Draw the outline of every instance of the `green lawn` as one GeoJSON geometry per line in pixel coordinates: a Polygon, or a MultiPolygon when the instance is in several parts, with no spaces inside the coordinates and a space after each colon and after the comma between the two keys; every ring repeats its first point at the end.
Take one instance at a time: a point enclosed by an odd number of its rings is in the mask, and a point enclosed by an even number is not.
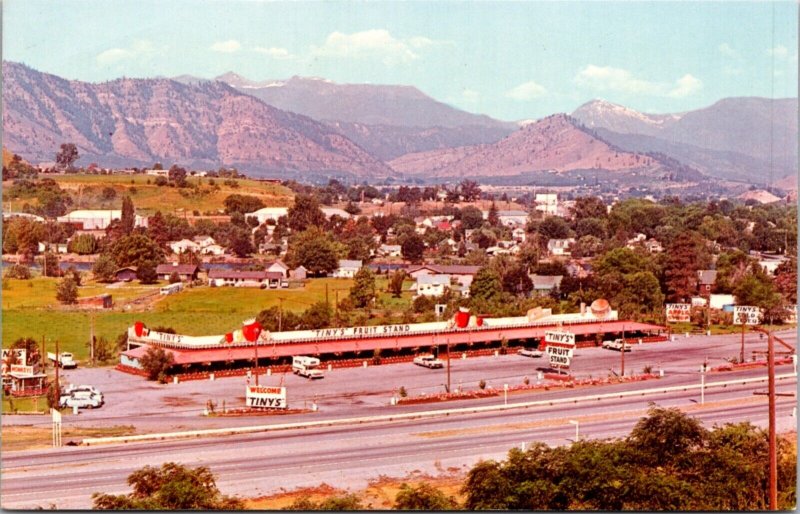
{"type": "MultiPolygon", "coordinates": [[[[304,289],[262,290],[258,289],[225,287],[216,288],[201,286],[164,298],[156,304],[152,311],[145,312],[99,311],[94,313],[95,335],[113,341],[135,321],[142,321],[148,326],[168,326],[181,333],[196,335],[222,334],[240,326],[245,319],[256,316],[263,309],[279,305],[279,298],[283,298],[283,308],[288,311],[302,312],[316,302],[325,300],[326,284],[331,305],[336,299],[336,290],[340,300],[347,296],[353,280],[327,278],[308,280],[304,289]]],[[[71,351],[78,360],[86,359],[88,354],[87,343],[91,329],[91,313],[86,311],[70,311],[47,307],[55,304],[55,279],[34,279],[34,287],[28,287],[24,281],[13,280],[10,289],[3,291],[3,310],[2,337],[4,347],[21,337],[32,337],[39,340],[46,335],[49,348],[54,348],[54,340],[59,341],[61,351],[71,351]]],[[[398,300],[385,292],[386,280],[381,278],[377,280],[379,295],[386,308],[402,312],[409,308],[412,295],[407,292],[398,300]]],[[[81,297],[100,293],[102,285],[91,285],[81,291],[81,297]]],[[[133,296],[141,286],[134,282],[120,290],[133,296]]],[[[110,290],[115,300],[120,297],[115,290],[110,290]]],[[[369,322],[380,323],[378,318],[369,322]]]]}
{"type": "MultiPolygon", "coordinates": [[[[3,310],[48,309],[46,308],[59,309],[63,308],[56,299],[56,288],[60,279],[49,277],[36,277],[29,280],[8,279],[4,281],[4,287],[2,291],[2,302],[3,310]]],[[[113,301],[118,304],[140,297],[159,289],[162,285],[142,285],[137,282],[126,283],[121,287],[108,288],[108,284],[88,282],[78,288],[78,296],[82,298],[94,296],[107,293],[112,295],[113,301]]]]}

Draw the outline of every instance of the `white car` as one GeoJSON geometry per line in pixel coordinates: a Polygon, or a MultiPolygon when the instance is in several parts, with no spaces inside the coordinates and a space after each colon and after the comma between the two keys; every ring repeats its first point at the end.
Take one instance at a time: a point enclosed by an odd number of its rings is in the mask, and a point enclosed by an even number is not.
{"type": "Polygon", "coordinates": [[[93,408],[91,409],[102,407],[104,400],[102,394],[88,393],[81,391],[79,391],[69,395],[62,395],[59,402],[60,407],[63,408],[67,407],[71,408],[75,407],[79,408],[93,408]]]}
{"type": "Polygon", "coordinates": [[[533,349],[523,348],[525,349],[520,349],[518,352],[519,355],[534,358],[539,358],[543,356],[543,352],[539,350],[533,349]]]}
{"type": "Polygon", "coordinates": [[[73,393],[81,391],[96,394],[102,396],[101,392],[93,386],[89,385],[77,385],[71,384],[64,388],[62,395],[72,395],[73,393]]]}
{"type": "Polygon", "coordinates": [[[420,366],[427,367],[432,369],[444,367],[444,363],[430,354],[426,354],[424,355],[420,355],[414,358],[413,363],[420,366]]]}

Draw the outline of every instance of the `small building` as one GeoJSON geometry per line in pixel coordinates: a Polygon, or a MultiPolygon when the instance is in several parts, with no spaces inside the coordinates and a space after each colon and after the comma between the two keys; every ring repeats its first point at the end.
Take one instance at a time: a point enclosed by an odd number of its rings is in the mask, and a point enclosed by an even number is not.
{"type": "Polygon", "coordinates": [[[539,275],[533,274],[529,276],[533,284],[532,295],[547,295],[557,293],[560,289],[560,287],[563,277],[562,275],[539,275]]]}
{"type": "Polygon", "coordinates": [[[736,301],[734,295],[728,294],[711,294],[709,298],[709,308],[717,310],[721,310],[727,305],[735,305],[736,301]]]}
{"type": "Polygon", "coordinates": [[[358,271],[363,265],[362,260],[339,260],[338,268],[333,272],[332,276],[336,278],[353,278],[358,271]]]}
{"type": "Polygon", "coordinates": [[[394,245],[382,244],[378,249],[377,253],[381,256],[386,257],[401,257],[402,253],[401,245],[394,245]]]}
{"type": "MultiPolygon", "coordinates": [[[[79,230],[94,230],[105,229],[110,225],[112,221],[121,219],[122,214],[122,210],[76,210],[57,218],[58,222],[72,225],[79,230]]],[[[137,227],[148,227],[148,218],[136,215],[134,225],[137,227]]]]}
{"type": "Polygon", "coordinates": [[[182,254],[189,251],[193,252],[197,252],[201,249],[200,245],[193,241],[188,239],[182,239],[182,240],[169,243],[169,246],[173,253],[178,254],[182,254]]]}
{"type": "Polygon", "coordinates": [[[4,384],[8,381],[8,392],[14,396],[38,396],[45,393],[47,384],[47,375],[44,373],[33,373],[33,367],[30,367],[30,373],[25,373],[13,371],[7,374],[3,379],[4,384]]]}
{"type": "Polygon", "coordinates": [[[209,271],[208,276],[210,286],[215,286],[219,287],[223,286],[244,287],[262,287],[266,288],[268,285],[267,271],[251,271],[214,269],[209,271]]]}
{"type": "Polygon", "coordinates": [[[292,270],[290,270],[289,275],[291,279],[298,280],[305,280],[307,277],[307,269],[302,265],[292,270]]]}
{"type": "Polygon", "coordinates": [[[204,247],[200,250],[201,255],[221,256],[225,254],[225,248],[217,244],[212,244],[204,247]]]}
{"type": "Polygon", "coordinates": [[[659,241],[654,239],[650,239],[643,244],[649,253],[660,253],[664,251],[663,245],[659,241]]]}
{"type": "Polygon", "coordinates": [[[555,193],[537,193],[534,198],[535,208],[538,211],[542,212],[547,215],[556,215],[558,212],[558,195],[555,193]]]}
{"type": "Polygon", "coordinates": [[[156,271],[159,280],[169,280],[173,273],[177,273],[179,276],[181,281],[191,281],[197,279],[198,271],[198,266],[194,264],[179,264],[176,262],[173,263],[161,264],[157,266],[156,271]]]}
{"type": "Polygon", "coordinates": [[[717,275],[717,270],[697,270],[698,280],[698,291],[701,296],[708,298],[711,294],[711,292],[716,281],[717,275]]]}
{"type": "Polygon", "coordinates": [[[269,272],[279,273],[283,279],[288,278],[289,274],[289,267],[284,263],[280,260],[276,260],[266,264],[265,269],[268,273],[269,272]]]}
{"type": "Polygon", "coordinates": [[[500,210],[498,213],[498,217],[502,225],[508,227],[523,227],[527,224],[528,218],[528,214],[526,211],[518,210],[500,210]]]}
{"type": "Polygon", "coordinates": [[[411,288],[416,291],[417,296],[422,296],[433,297],[442,296],[445,292],[446,288],[449,288],[451,284],[451,277],[448,275],[421,275],[416,279],[416,284],[411,288]]]}
{"type": "Polygon", "coordinates": [[[568,238],[566,239],[552,239],[548,240],[547,247],[549,253],[554,256],[566,256],[570,255],[570,246],[575,242],[575,238],[568,238]]]}
{"type": "Polygon", "coordinates": [[[102,294],[96,296],[80,298],[77,299],[77,303],[80,308],[89,309],[109,309],[113,307],[112,294],[102,294]]]}
{"type": "Polygon", "coordinates": [[[128,282],[133,280],[137,278],[137,266],[129,266],[118,269],[114,274],[114,279],[117,281],[121,281],[128,282]]]}
{"type": "Polygon", "coordinates": [[[527,238],[527,234],[524,228],[520,227],[518,227],[513,229],[512,233],[512,237],[514,241],[520,242],[525,242],[527,238]]]}
{"type": "Polygon", "coordinates": [[[463,265],[427,265],[417,265],[409,267],[407,271],[410,276],[415,279],[422,275],[450,275],[458,278],[467,276],[472,277],[480,270],[481,266],[463,265]]]}
{"type": "Polygon", "coordinates": [[[38,252],[43,253],[47,251],[63,254],[68,254],[68,245],[63,243],[58,244],[56,243],[52,243],[38,242],[38,252]]]}

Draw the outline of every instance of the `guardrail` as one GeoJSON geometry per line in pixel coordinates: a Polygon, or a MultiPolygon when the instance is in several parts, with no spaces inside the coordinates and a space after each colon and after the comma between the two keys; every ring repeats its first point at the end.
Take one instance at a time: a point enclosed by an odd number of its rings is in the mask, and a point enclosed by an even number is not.
{"type": "MultiPolygon", "coordinates": [[[[212,429],[178,432],[82,439],[82,444],[87,445],[149,441],[221,435],[230,435],[296,429],[407,420],[464,414],[469,414],[564,404],[654,394],[704,388],[723,387],[768,381],[768,377],[748,378],[703,384],[693,384],[600,394],[574,398],[563,398],[525,402],[503,405],[493,405],[384,415],[356,418],[346,418],[318,421],[212,429]]],[[[776,380],[796,378],[796,373],[775,376],[776,380]]]]}

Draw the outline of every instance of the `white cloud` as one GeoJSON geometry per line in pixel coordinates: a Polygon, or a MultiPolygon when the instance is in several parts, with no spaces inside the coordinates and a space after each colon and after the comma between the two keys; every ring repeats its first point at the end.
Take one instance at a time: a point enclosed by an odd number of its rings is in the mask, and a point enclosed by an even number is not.
{"type": "Polygon", "coordinates": [[[738,52],[734,49],[727,43],[723,43],[718,46],[719,52],[724,56],[733,58],[738,57],[738,52]]]}
{"type": "Polygon", "coordinates": [[[547,94],[547,89],[534,81],[530,81],[525,83],[524,83],[517,86],[505,93],[505,96],[520,101],[528,101],[543,97],[547,94]]]}
{"type": "Polygon", "coordinates": [[[254,47],[252,51],[266,55],[274,59],[283,60],[289,59],[293,59],[294,57],[288,50],[284,48],[274,47],[254,47]]]}
{"type": "Polygon", "coordinates": [[[241,44],[236,40],[231,39],[226,41],[218,41],[211,45],[210,49],[213,51],[223,53],[233,53],[241,49],[241,44]]]}
{"type": "Polygon", "coordinates": [[[702,81],[691,75],[687,74],[676,80],[674,84],[650,81],[635,77],[630,71],[620,68],[605,66],[588,65],[579,72],[574,79],[575,84],[582,87],[599,91],[612,91],[644,96],[667,97],[680,98],[694,94],[702,88],[702,81]]]}
{"type": "Polygon", "coordinates": [[[701,90],[703,86],[702,81],[698,79],[690,74],[687,74],[676,81],[675,87],[668,92],[667,96],[675,98],[683,98],[692,95],[701,90]]]}
{"type": "Polygon", "coordinates": [[[127,48],[112,48],[104,51],[97,55],[96,59],[99,64],[104,66],[114,64],[121,61],[139,58],[148,58],[160,51],[164,51],[166,47],[159,49],[154,46],[149,40],[136,40],[127,48]]]}
{"type": "Polygon", "coordinates": [[[782,45],[778,45],[773,48],[767,50],[767,55],[773,56],[777,58],[784,58],[788,57],[789,53],[788,48],[782,45]]]}
{"type": "Polygon", "coordinates": [[[387,65],[402,64],[408,64],[420,58],[418,51],[425,48],[441,44],[448,44],[448,42],[438,41],[422,36],[415,36],[405,39],[394,38],[388,30],[382,29],[372,29],[348,34],[336,31],[330,34],[321,46],[311,46],[310,57],[329,57],[355,59],[377,59],[387,65]]]}

